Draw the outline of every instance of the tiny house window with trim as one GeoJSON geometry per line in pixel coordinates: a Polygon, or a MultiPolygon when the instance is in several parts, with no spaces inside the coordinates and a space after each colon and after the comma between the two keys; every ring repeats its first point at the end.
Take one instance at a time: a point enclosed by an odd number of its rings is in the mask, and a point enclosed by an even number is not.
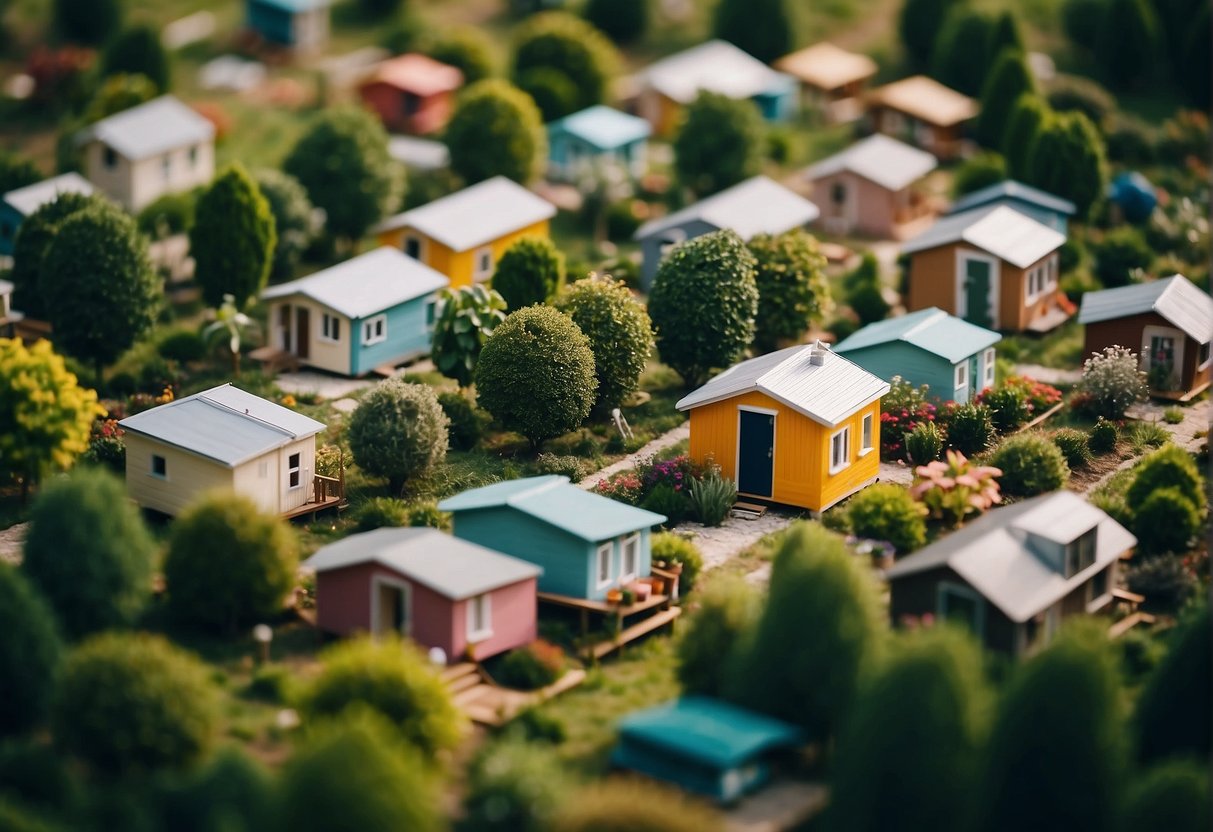
{"type": "Polygon", "coordinates": [[[325,313],[322,316],[322,338],[327,341],[336,342],[340,340],[341,320],[336,316],[325,313]]]}
{"type": "Polygon", "coordinates": [[[300,487],[301,483],[301,453],[293,453],[288,458],[288,486],[292,489],[300,487]]]}
{"type": "Polygon", "coordinates": [[[850,427],[846,426],[831,436],[830,465],[829,474],[835,474],[849,466],[850,462],[850,427]]]}
{"type": "Polygon", "coordinates": [[[466,637],[468,641],[480,641],[492,636],[493,632],[491,616],[491,598],[487,593],[469,599],[467,607],[468,611],[467,632],[466,637]]]}
{"type": "Polygon", "coordinates": [[[378,315],[363,322],[363,345],[370,345],[379,343],[385,341],[387,337],[386,320],[386,315],[378,315]]]}
{"type": "Polygon", "coordinates": [[[151,457],[150,467],[151,475],[161,479],[167,480],[167,461],[165,457],[154,453],[151,457]]]}

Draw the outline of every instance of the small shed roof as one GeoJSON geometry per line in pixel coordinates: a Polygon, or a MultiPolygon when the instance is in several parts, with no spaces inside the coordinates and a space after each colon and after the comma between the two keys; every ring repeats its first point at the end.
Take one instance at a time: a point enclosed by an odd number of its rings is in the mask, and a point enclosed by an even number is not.
{"type": "Polygon", "coordinates": [[[419,53],[408,53],[379,62],[363,83],[383,83],[396,89],[423,97],[456,90],[463,84],[463,74],[459,69],[419,53]]]}
{"type": "Polygon", "coordinates": [[[1004,180],[963,196],[951,205],[948,214],[957,214],[1004,199],[1014,199],[1032,204],[1044,209],[1068,216],[1072,216],[1077,212],[1074,203],[1049,193],[1014,180],[1004,180]]]}
{"type": "Polygon", "coordinates": [[[260,296],[267,300],[297,295],[303,295],[351,319],[361,318],[378,313],[410,300],[428,295],[449,285],[448,277],[393,247],[383,246],[311,275],[289,282],[267,287],[260,296]]]}
{"type": "Polygon", "coordinates": [[[745,240],[762,233],[779,234],[805,225],[816,219],[820,212],[814,203],[763,175],[758,175],[670,214],[644,223],[634,234],[634,239],[641,239],[694,220],[700,220],[720,229],[733,230],[745,240]]]}
{"type": "Polygon", "coordinates": [[[642,82],[674,101],[685,104],[691,102],[701,90],[713,92],[740,99],[750,98],[760,94],[792,90],[794,79],[773,69],[729,42],[721,40],[712,40],[652,63],[639,73],[642,82]]]}
{"type": "Polygon", "coordinates": [[[563,131],[601,150],[609,150],[647,139],[651,133],[651,126],[647,120],[604,105],[595,105],[551,122],[548,126],[549,133],[563,131]]]}
{"type": "Polygon", "coordinates": [[[566,476],[548,475],[501,482],[469,490],[448,499],[439,504],[440,510],[454,512],[508,506],[589,542],[597,542],[663,523],[667,517],[613,500],[572,485],[566,476]]]}
{"type": "Polygon", "coordinates": [[[1078,319],[1080,323],[1086,324],[1153,312],[1158,314],[1201,344],[1213,341],[1213,298],[1182,275],[1177,274],[1160,280],[1099,291],[1088,292],[1083,295],[1078,319]]]}
{"type": "Polygon", "coordinates": [[[152,438],[231,467],[256,458],[270,451],[324,430],[325,425],[301,414],[233,386],[225,384],[126,418],[118,424],[126,430],[152,438]]]}
{"type": "Polygon", "coordinates": [[[869,92],[869,101],[904,113],[932,125],[947,127],[973,118],[977,115],[979,107],[976,101],[924,75],[917,75],[882,86],[869,92]]]}
{"type": "Polygon", "coordinates": [[[388,146],[389,155],[397,161],[413,169],[426,171],[443,169],[449,166],[450,160],[448,147],[443,143],[435,140],[412,136],[394,135],[389,137],[388,146]]]}
{"type": "Polygon", "coordinates": [[[378,563],[452,600],[462,600],[541,575],[543,570],[538,566],[431,528],[381,528],[368,532],[352,535],[321,548],[303,564],[318,573],[369,563],[378,563]]]}
{"type": "Polygon", "coordinates": [[[902,254],[909,254],[963,241],[1006,261],[1019,268],[1026,268],[1060,247],[1066,240],[1065,235],[1008,206],[1000,205],[980,207],[960,214],[950,215],[939,219],[926,231],[902,245],[902,254]]]}
{"type": "Polygon", "coordinates": [[[870,78],[877,72],[877,63],[867,55],[854,53],[823,41],[787,55],[775,62],[776,68],[806,83],[823,90],[833,90],[845,85],[870,78]]]}
{"type": "Polygon", "coordinates": [[[627,715],[619,722],[619,733],[622,739],[632,739],[673,754],[718,769],[730,768],[744,764],[767,751],[793,747],[804,741],[802,732],[795,726],[716,699],[699,696],[686,696],[679,699],[627,715]]]}
{"type": "Polygon", "coordinates": [[[934,307],[877,322],[864,327],[834,346],[834,351],[841,354],[894,342],[906,343],[954,363],[961,361],[991,346],[1001,340],[1001,334],[976,325],[934,307]]]}
{"type": "Polygon", "coordinates": [[[497,176],[385,220],[375,230],[385,231],[411,227],[455,251],[465,251],[555,216],[556,206],[506,177],[497,176]]]}
{"type": "Polygon", "coordinates": [[[899,561],[884,573],[890,581],[945,566],[951,568],[1014,622],[1026,621],[1058,601],[1136,544],[1136,538],[1115,520],[1073,492],[1061,490],[990,511],[967,525],[899,561]],[[1095,564],[1069,578],[1032,549],[1032,535],[1062,546],[1092,529],[1097,529],[1095,564]]]}
{"type": "Polygon", "coordinates": [[[172,95],[166,95],[115,114],[95,123],[81,132],[80,137],[82,141],[100,140],[126,158],[136,161],[189,145],[212,141],[215,135],[214,125],[207,119],[172,95]]]}
{"type": "Polygon", "coordinates": [[[891,191],[901,190],[934,170],[938,165],[934,155],[882,134],[873,134],[842,151],[816,163],[805,170],[803,174],[805,179],[812,181],[844,171],[849,171],[891,191]]]}
{"type": "Polygon", "coordinates": [[[828,427],[835,427],[856,411],[883,396],[891,388],[888,383],[842,356],[832,352],[828,346],[819,341],[814,344],[794,346],[741,362],[721,373],[679,401],[676,406],[681,412],[753,391],[758,391],[788,406],[809,418],[828,427]],[[823,357],[822,363],[814,364],[811,359],[815,351],[823,357]]]}
{"type": "Polygon", "coordinates": [[[93,185],[78,173],[69,172],[40,182],[12,190],[3,195],[3,201],[9,205],[23,216],[28,217],[44,205],[53,201],[62,193],[76,193],[87,195],[94,193],[95,189],[93,185]]]}

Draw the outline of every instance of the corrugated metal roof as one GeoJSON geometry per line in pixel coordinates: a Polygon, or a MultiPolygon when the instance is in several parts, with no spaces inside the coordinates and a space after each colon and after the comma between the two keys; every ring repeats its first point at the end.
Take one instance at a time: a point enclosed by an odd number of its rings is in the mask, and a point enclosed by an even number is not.
{"type": "Polygon", "coordinates": [[[596,105],[556,120],[548,125],[549,134],[558,129],[571,134],[601,150],[615,149],[636,141],[647,139],[651,133],[651,126],[645,119],[602,105],[596,105]]]}
{"type": "Polygon", "coordinates": [[[319,573],[371,562],[380,564],[452,600],[462,600],[541,575],[543,571],[541,567],[431,528],[381,528],[369,532],[352,535],[321,548],[302,565],[319,573]]]}
{"type": "Polygon", "coordinates": [[[70,172],[10,191],[3,195],[3,201],[27,217],[44,205],[54,201],[61,193],[76,193],[87,195],[94,193],[95,189],[93,185],[78,173],[70,172]]]}
{"type": "Polygon", "coordinates": [[[808,180],[812,181],[844,171],[850,171],[889,190],[901,190],[937,168],[937,159],[931,154],[882,134],[873,134],[842,151],[816,163],[805,170],[802,175],[808,180]]]}
{"type": "Polygon", "coordinates": [[[953,215],[1003,199],[1015,199],[1034,204],[1045,209],[1070,216],[1076,214],[1076,206],[1072,202],[1014,180],[1005,180],[966,195],[954,202],[947,213],[953,215]]]}
{"type": "Polygon", "coordinates": [[[796,746],[804,740],[801,731],[795,726],[716,699],[698,696],[685,696],[679,699],[627,715],[620,720],[618,728],[621,738],[634,740],[716,768],[731,768],[745,763],[765,751],[796,746]]]}
{"type": "Polygon", "coordinates": [[[1001,340],[1000,334],[963,320],[935,307],[925,309],[877,322],[864,327],[833,347],[834,351],[841,354],[897,341],[904,342],[939,356],[954,364],[985,349],[1001,340]]]}
{"type": "Polygon", "coordinates": [[[554,216],[557,209],[553,204],[505,177],[497,176],[388,219],[379,225],[375,231],[394,230],[407,227],[413,228],[455,251],[466,251],[554,216]]]}
{"type": "Polygon", "coordinates": [[[1085,324],[1152,312],[1157,313],[1201,344],[1213,341],[1213,298],[1182,275],[1177,274],[1161,280],[1087,293],[1083,295],[1078,318],[1079,322],[1085,324]]]}
{"type": "Polygon", "coordinates": [[[924,75],[917,75],[894,82],[878,88],[869,93],[869,100],[910,115],[930,124],[947,127],[974,118],[980,108],[976,101],[924,75]]]}
{"type": "Polygon", "coordinates": [[[260,295],[266,300],[296,295],[303,295],[352,319],[361,318],[378,313],[410,300],[428,295],[450,285],[447,277],[393,247],[383,246],[312,275],[289,282],[268,287],[260,295]]]}
{"type": "Polygon", "coordinates": [[[325,425],[301,414],[226,384],[126,418],[119,423],[123,428],[233,467],[298,439],[313,435],[325,429],[325,425]]]}
{"type": "Polygon", "coordinates": [[[1112,518],[1071,491],[1058,491],[992,510],[949,535],[900,560],[884,573],[890,581],[945,566],[950,567],[1014,622],[1026,621],[1060,600],[1136,544],[1136,538],[1112,518]],[[1097,527],[1095,564],[1069,578],[1031,550],[1030,534],[1062,545],[1097,527]]]}
{"type": "Polygon", "coordinates": [[[795,79],[774,70],[731,43],[721,40],[712,40],[652,63],[638,74],[642,82],[675,101],[684,104],[692,101],[701,90],[722,94],[732,98],[745,99],[764,93],[791,91],[795,85],[795,79]]]}
{"type": "Polygon", "coordinates": [[[787,55],[775,62],[775,68],[792,75],[805,82],[825,90],[832,90],[854,82],[870,78],[878,69],[876,62],[867,55],[847,51],[827,42],[821,42],[787,55]]]}
{"type": "Polygon", "coordinates": [[[95,123],[80,133],[82,140],[100,140],[128,159],[139,160],[185,146],[213,140],[215,133],[214,125],[207,119],[171,95],[166,95],[120,112],[95,123]]]}
{"type": "Polygon", "coordinates": [[[902,245],[902,254],[908,254],[958,242],[963,240],[1019,268],[1026,268],[1060,247],[1066,240],[1065,235],[1008,206],[1000,205],[983,207],[941,218],[931,228],[902,245]]]}
{"type": "Polygon", "coordinates": [[[634,239],[641,239],[693,220],[702,220],[722,230],[731,230],[747,240],[759,234],[779,234],[808,224],[816,219],[820,212],[815,204],[767,177],[760,174],[673,213],[644,223],[635,233],[634,239]]]}
{"type": "Polygon", "coordinates": [[[678,402],[676,408],[683,411],[752,391],[762,392],[812,419],[829,427],[835,427],[854,412],[884,395],[889,389],[889,384],[842,356],[834,354],[820,341],[813,345],[798,345],[744,361],[723,372],[678,402]],[[813,349],[820,349],[826,357],[822,365],[813,364],[810,359],[813,349]]]}
{"type": "Polygon", "coordinates": [[[589,542],[596,542],[664,523],[667,517],[616,501],[571,485],[567,476],[549,475],[501,482],[463,492],[440,503],[439,509],[450,512],[508,506],[589,542]]]}

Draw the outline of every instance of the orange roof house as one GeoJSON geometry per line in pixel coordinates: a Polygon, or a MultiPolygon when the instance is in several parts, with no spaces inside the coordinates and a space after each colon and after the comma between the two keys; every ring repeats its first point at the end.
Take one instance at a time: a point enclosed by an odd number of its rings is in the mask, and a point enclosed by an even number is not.
{"type": "Polygon", "coordinates": [[[867,95],[867,118],[873,130],[907,141],[933,153],[941,159],[951,159],[958,155],[965,125],[977,115],[979,107],[976,101],[923,75],[918,75],[877,88],[867,95]]]}
{"type": "Polygon", "coordinates": [[[464,84],[461,70],[417,53],[410,53],[381,62],[359,86],[359,95],[364,103],[377,113],[387,128],[392,131],[416,134],[428,134],[438,131],[446,124],[452,109],[454,93],[464,84]]]}
{"type": "Polygon", "coordinates": [[[821,110],[829,121],[842,122],[855,120],[860,115],[858,99],[867,83],[877,71],[877,64],[869,56],[847,51],[827,42],[821,42],[781,58],[774,64],[775,68],[797,79],[801,85],[803,105],[821,110]]]}

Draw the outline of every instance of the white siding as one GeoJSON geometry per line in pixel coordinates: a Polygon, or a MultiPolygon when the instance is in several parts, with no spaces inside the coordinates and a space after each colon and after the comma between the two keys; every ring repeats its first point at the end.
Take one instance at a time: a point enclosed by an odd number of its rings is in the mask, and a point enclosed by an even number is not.
{"type": "Polygon", "coordinates": [[[140,435],[128,432],[126,436],[126,480],[128,496],[141,506],[175,516],[179,514],[202,493],[219,488],[234,488],[235,482],[232,470],[220,464],[140,435]],[[153,453],[165,458],[167,471],[164,479],[151,474],[153,453]]]}

